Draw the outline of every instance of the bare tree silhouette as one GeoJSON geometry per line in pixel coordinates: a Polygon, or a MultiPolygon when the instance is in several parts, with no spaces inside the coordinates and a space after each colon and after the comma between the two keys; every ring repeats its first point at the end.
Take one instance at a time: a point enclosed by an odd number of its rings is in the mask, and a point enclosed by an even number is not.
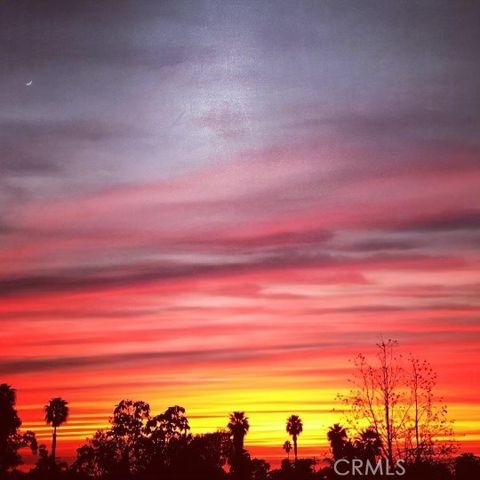
{"type": "Polygon", "coordinates": [[[456,448],[451,439],[453,435],[451,424],[446,417],[447,411],[445,406],[435,404],[433,393],[435,382],[435,374],[429,364],[411,357],[406,363],[402,355],[397,352],[398,342],[390,339],[377,344],[376,355],[371,359],[362,354],[357,355],[353,360],[354,370],[351,380],[352,388],[350,394],[339,398],[349,407],[348,422],[359,435],[366,422],[380,437],[383,454],[392,465],[396,459],[403,458],[418,462],[450,455],[456,448]]]}

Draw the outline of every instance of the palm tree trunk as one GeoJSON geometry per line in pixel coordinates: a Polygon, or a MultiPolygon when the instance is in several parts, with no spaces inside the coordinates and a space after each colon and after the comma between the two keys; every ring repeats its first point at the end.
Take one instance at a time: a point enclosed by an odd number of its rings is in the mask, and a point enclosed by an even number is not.
{"type": "Polygon", "coordinates": [[[54,426],[52,440],[52,448],[51,455],[52,465],[54,469],[56,465],[56,450],[57,434],[56,430],[57,428],[58,427],[54,426]]]}
{"type": "Polygon", "coordinates": [[[293,437],[294,448],[294,452],[295,462],[297,462],[298,458],[297,440],[297,436],[295,434],[293,437]]]}

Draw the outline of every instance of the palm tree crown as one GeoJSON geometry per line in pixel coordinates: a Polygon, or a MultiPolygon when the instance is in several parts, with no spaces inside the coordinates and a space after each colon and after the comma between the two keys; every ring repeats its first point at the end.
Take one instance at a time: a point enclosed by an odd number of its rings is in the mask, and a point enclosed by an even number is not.
{"type": "Polygon", "coordinates": [[[244,438],[248,431],[250,426],[248,421],[248,417],[246,417],[244,412],[237,411],[230,414],[229,421],[227,428],[231,433],[233,437],[235,447],[237,451],[243,450],[243,444],[244,438]]]}
{"type": "Polygon", "coordinates": [[[297,439],[300,434],[303,430],[303,425],[302,421],[298,415],[291,415],[287,420],[286,429],[287,433],[291,434],[293,440],[294,450],[295,462],[298,458],[298,450],[297,439]]]}
{"type": "Polygon", "coordinates": [[[54,427],[58,427],[66,421],[68,417],[69,411],[68,402],[60,397],[52,398],[49,403],[44,407],[45,413],[45,419],[46,423],[54,427]]]}
{"type": "Polygon", "coordinates": [[[303,425],[302,421],[299,416],[295,415],[291,415],[287,420],[286,431],[292,436],[298,436],[303,430],[303,425]]]}
{"type": "Polygon", "coordinates": [[[375,430],[376,429],[370,427],[366,429],[361,432],[356,440],[355,445],[364,457],[372,462],[375,462],[376,457],[380,456],[382,452],[382,443],[381,439],[379,435],[375,430]]]}
{"type": "Polygon", "coordinates": [[[333,455],[335,459],[339,459],[343,456],[345,444],[347,443],[348,439],[347,433],[346,429],[339,424],[334,424],[328,431],[327,437],[330,443],[333,455]]]}

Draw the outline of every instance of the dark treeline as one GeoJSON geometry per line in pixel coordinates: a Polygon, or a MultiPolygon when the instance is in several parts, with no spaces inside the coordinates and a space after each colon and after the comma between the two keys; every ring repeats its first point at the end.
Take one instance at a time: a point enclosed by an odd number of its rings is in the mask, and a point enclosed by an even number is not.
{"type": "Polygon", "coordinates": [[[273,469],[264,459],[252,458],[243,441],[251,428],[244,412],[236,411],[231,414],[224,429],[204,434],[192,434],[185,410],[182,406],[171,406],[158,415],[151,412],[149,404],[143,401],[123,400],[116,405],[109,420],[109,427],[98,431],[77,450],[76,459],[69,465],[56,456],[58,432],[69,417],[69,403],[59,397],[53,398],[44,408],[45,422],[53,428],[50,452],[44,444],[39,445],[34,432],[21,430],[21,422],[16,409],[16,391],[7,384],[0,384],[0,479],[63,480],[272,480],[389,479],[397,477],[409,480],[473,480],[480,477],[480,458],[470,453],[457,454],[452,442],[444,437],[450,431],[444,417],[445,407],[440,407],[438,411],[433,407],[432,386],[433,373],[429,366],[414,359],[408,359],[409,369],[404,369],[399,358],[392,354],[397,344],[390,341],[378,345],[377,365],[368,363],[364,356],[357,357],[356,370],[360,383],[352,382],[353,387],[350,396],[343,398],[344,403],[350,405],[349,430],[337,422],[324,433],[331,449],[322,459],[301,457],[301,436],[305,426],[299,415],[292,415],[286,420],[285,433],[290,437],[280,446],[286,455],[279,468],[273,469]],[[18,470],[22,463],[20,452],[28,447],[36,456],[36,463],[28,472],[18,470]]]}
{"type": "MultiPolygon", "coordinates": [[[[152,415],[148,403],[141,401],[122,400],[114,409],[109,428],[99,431],[77,450],[76,460],[70,465],[60,461],[55,454],[57,430],[68,416],[68,405],[63,399],[55,398],[45,408],[45,419],[53,427],[51,452],[43,445],[38,445],[33,432],[19,433],[21,423],[15,411],[15,391],[3,383],[0,387],[1,428],[0,435],[0,474],[2,479],[34,479],[84,480],[91,479],[114,480],[151,480],[156,479],[177,480],[297,480],[371,478],[393,478],[385,472],[395,473],[387,468],[388,459],[382,454],[382,441],[372,428],[365,429],[357,437],[350,439],[345,428],[338,424],[333,425],[327,433],[331,454],[321,461],[311,458],[299,458],[298,453],[298,439],[303,430],[303,423],[297,415],[290,416],[286,423],[286,431],[293,439],[282,444],[286,456],[279,469],[272,469],[265,460],[252,458],[244,446],[244,440],[249,430],[248,419],[243,412],[233,412],[225,429],[210,433],[198,435],[191,434],[188,419],[182,406],[171,406],[159,415],[152,415]],[[30,448],[38,457],[36,465],[27,473],[16,470],[22,461],[18,451],[23,448],[30,448]],[[384,467],[375,474],[365,475],[363,467],[354,475],[345,475],[355,459],[384,467]],[[337,474],[334,467],[337,460],[342,460],[337,468],[337,474]]],[[[450,479],[469,480],[480,478],[480,458],[470,454],[464,454],[451,459],[414,461],[407,464],[402,478],[409,479],[446,480],[450,479]]]]}

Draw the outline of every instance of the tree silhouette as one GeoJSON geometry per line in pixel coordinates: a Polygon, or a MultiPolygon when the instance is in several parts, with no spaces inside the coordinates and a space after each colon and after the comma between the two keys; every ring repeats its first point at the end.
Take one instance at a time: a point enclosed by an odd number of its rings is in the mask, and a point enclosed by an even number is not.
{"type": "Polygon", "coordinates": [[[231,464],[231,471],[234,478],[239,479],[243,479],[247,474],[249,467],[250,459],[244,450],[244,439],[249,430],[249,426],[248,417],[246,417],[244,412],[236,411],[230,414],[227,428],[233,440],[233,452],[231,464]]]}
{"type": "Polygon", "coordinates": [[[285,451],[287,454],[287,458],[289,461],[290,450],[291,452],[292,446],[292,445],[290,441],[288,440],[286,441],[285,441],[282,447],[285,451]]]}
{"type": "Polygon", "coordinates": [[[303,430],[303,424],[299,416],[295,415],[292,415],[287,419],[286,428],[287,433],[292,436],[294,448],[294,452],[295,462],[299,461],[298,460],[298,447],[297,440],[299,436],[303,430]]]}
{"type": "Polygon", "coordinates": [[[0,386],[0,478],[4,477],[9,469],[21,464],[21,459],[18,453],[18,449],[29,446],[33,453],[37,450],[37,444],[34,432],[28,431],[22,434],[19,431],[22,423],[17,413],[16,406],[16,392],[10,385],[2,384],[0,386]]]}
{"type": "Polygon", "coordinates": [[[187,417],[185,415],[185,409],[177,405],[168,408],[165,412],[150,419],[147,423],[147,428],[151,434],[156,429],[161,432],[162,437],[167,441],[174,437],[177,438],[182,435],[186,436],[190,428],[187,417]]]}
{"type": "Polygon", "coordinates": [[[142,401],[122,400],[115,408],[110,420],[111,428],[97,432],[86,444],[77,450],[77,458],[72,469],[81,476],[116,480],[132,478],[139,479],[148,479],[161,478],[166,480],[195,478],[208,480],[223,479],[226,474],[224,468],[227,458],[231,458],[231,447],[230,432],[217,432],[194,437],[189,432],[190,428],[184,408],[177,405],[168,408],[159,415],[151,416],[149,404],[142,401]]]}
{"type": "Polygon", "coordinates": [[[471,480],[476,478],[480,478],[480,458],[470,453],[465,453],[456,458],[454,465],[455,469],[456,480],[471,480]]]}
{"type": "Polygon", "coordinates": [[[315,459],[309,458],[301,458],[296,463],[292,463],[286,459],[282,460],[280,468],[269,472],[268,479],[271,480],[325,480],[335,478],[330,475],[330,471],[326,473],[331,476],[316,475],[314,467],[316,463],[315,459]]]}
{"type": "Polygon", "coordinates": [[[115,441],[118,450],[120,450],[120,462],[117,467],[121,474],[127,476],[131,473],[136,470],[136,466],[141,464],[140,460],[143,456],[144,444],[143,440],[145,426],[150,417],[150,407],[148,403],[141,401],[134,401],[126,399],[119,402],[114,409],[113,416],[110,420],[111,426],[111,436],[115,441]]]}
{"type": "Polygon", "coordinates": [[[270,469],[270,464],[266,462],[266,461],[262,459],[253,458],[250,463],[250,476],[252,480],[268,480],[268,473],[270,469]]]}
{"type": "Polygon", "coordinates": [[[332,426],[329,430],[327,434],[328,441],[329,441],[334,459],[337,460],[344,456],[344,451],[348,438],[346,429],[337,423],[332,426]]]}
{"type": "Polygon", "coordinates": [[[244,447],[244,439],[249,430],[249,426],[248,417],[246,417],[244,412],[237,411],[230,414],[229,421],[227,427],[231,434],[233,438],[234,449],[238,452],[243,451],[244,447]]]}
{"type": "Polygon", "coordinates": [[[69,411],[68,402],[60,397],[57,397],[50,400],[48,404],[44,406],[45,418],[46,423],[53,427],[52,442],[51,455],[52,467],[55,467],[56,463],[56,455],[57,433],[57,429],[61,424],[65,423],[69,415],[69,411]]]}
{"type": "Polygon", "coordinates": [[[50,472],[51,468],[51,460],[47,448],[45,444],[40,444],[38,447],[38,459],[36,463],[34,468],[30,472],[32,477],[36,479],[37,477],[41,479],[45,478],[49,478],[48,476],[50,472]]]}
{"type": "Polygon", "coordinates": [[[12,439],[16,434],[21,425],[21,422],[15,407],[16,403],[16,392],[12,387],[6,384],[1,384],[0,387],[0,475],[4,474],[10,467],[19,464],[20,459],[17,453],[17,449],[12,444],[12,439]]]}
{"type": "MultiPolygon", "coordinates": [[[[109,428],[100,430],[84,445],[77,449],[77,459],[69,468],[67,464],[57,464],[55,455],[57,428],[66,421],[69,413],[68,403],[60,397],[54,398],[45,406],[45,421],[53,427],[52,450],[50,456],[44,444],[38,447],[39,459],[29,473],[18,472],[14,468],[22,462],[17,450],[25,446],[38,449],[33,432],[19,433],[21,422],[16,410],[16,391],[7,384],[0,384],[0,480],[24,478],[28,480],[151,480],[159,478],[166,480],[328,480],[338,478],[332,459],[325,459],[326,466],[316,471],[316,458],[298,458],[298,436],[303,432],[303,423],[298,415],[292,415],[287,419],[286,430],[293,439],[294,463],[288,458],[293,444],[288,440],[282,445],[288,457],[281,462],[281,468],[271,471],[270,466],[265,460],[252,458],[243,445],[250,426],[244,412],[234,412],[230,415],[227,429],[201,435],[192,435],[184,407],[176,405],[169,407],[159,415],[151,416],[149,403],[141,401],[123,400],[115,406],[109,428]],[[230,461],[230,471],[224,466],[230,461]]],[[[414,454],[405,458],[406,478],[410,480],[471,480],[480,476],[480,458],[472,454],[464,454],[456,458],[434,456],[430,453],[431,425],[436,419],[430,406],[432,382],[431,371],[422,363],[414,362],[411,366],[414,375],[405,378],[400,374],[404,371],[390,364],[396,357],[383,358],[383,350],[380,359],[380,372],[362,362],[367,381],[387,379],[389,392],[397,392],[398,397],[389,396],[389,418],[396,419],[401,394],[410,393],[413,404],[405,414],[405,424],[410,427],[401,432],[413,436],[399,437],[395,427],[398,423],[392,422],[392,436],[396,451],[421,453],[420,458],[414,454]],[[403,384],[403,391],[392,388],[403,384]],[[402,439],[406,446],[400,445],[402,439]]],[[[363,464],[390,465],[388,451],[376,424],[360,431],[357,427],[355,440],[349,439],[345,428],[337,422],[327,432],[334,460],[344,459],[348,461],[363,460],[363,464]]],[[[380,399],[386,393],[380,382],[380,399]]],[[[362,397],[357,397],[360,408],[364,408],[362,397]]],[[[371,389],[372,383],[367,383],[369,395],[374,395],[371,389]]],[[[375,406],[379,412],[385,413],[380,404],[375,406]]],[[[364,422],[370,420],[367,415],[358,419],[364,422]]],[[[381,422],[384,416],[375,416],[381,422]]]]}
{"type": "MultiPolygon", "coordinates": [[[[208,480],[225,479],[226,473],[224,467],[231,455],[231,442],[230,435],[224,431],[219,431],[200,435],[192,436],[191,440],[188,445],[186,452],[188,467],[191,474],[184,477],[191,479],[208,480]]],[[[182,455],[181,461],[185,464],[185,459],[182,455]]]]}
{"type": "Polygon", "coordinates": [[[373,465],[376,460],[382,453],[382,442],[380,437],[374,428],[368,428],[361,431],[359,435],[354,444],[357,452],[357,456],[365,460],[369,460],[373,465]]]}
{"type": "Polygon", "coordinates": [[[361,354],[356,356],[353,363],[355,368],[351,379],[352,389],[349,395],[340,397],[349,408],[348,416],[349,423],[358,434],[367,421],[381,440],[383,456],[388,459],[390,464],[394,464],[396,459],[401,458],[411,461],[435,460],[451,454],[455,449],[451,441],[452,431],[450,423],[446,417],[446,407],[435,405],[432,389],[435,383],[435,375],[428,363],[410,357],[407,363],[397,351],[398,343],[394,340],[382,341],[377,346],[376,356],[372,360],[361,354]]]}

